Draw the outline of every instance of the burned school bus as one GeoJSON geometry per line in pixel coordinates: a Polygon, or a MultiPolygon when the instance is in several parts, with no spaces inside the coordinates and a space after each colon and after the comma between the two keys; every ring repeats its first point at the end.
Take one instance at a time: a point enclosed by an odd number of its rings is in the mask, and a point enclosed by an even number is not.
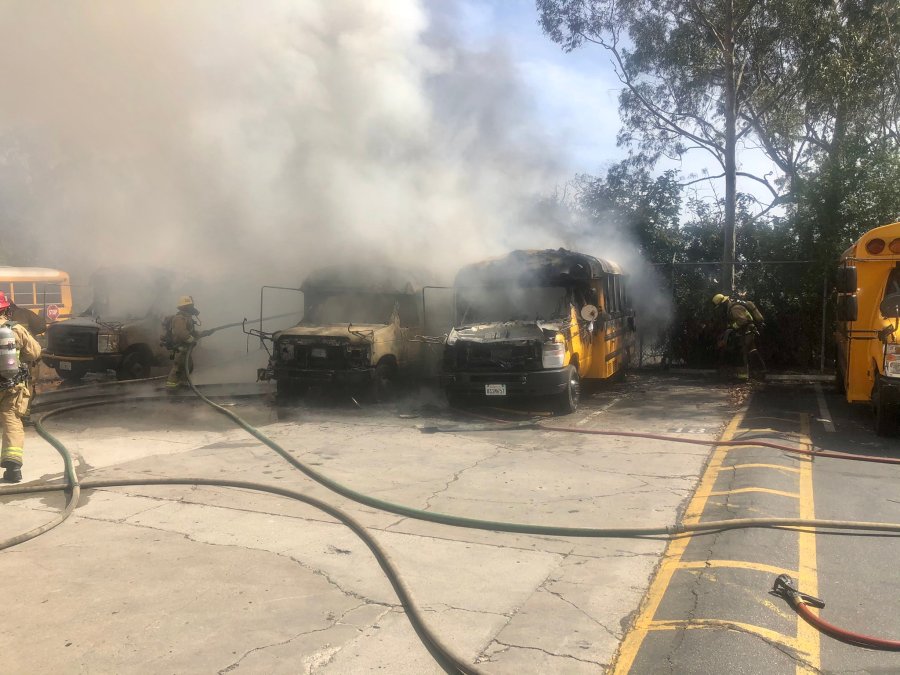
{"type": "Polygon", "coordinates": [[[113,370],[119,380],[146,378],[150,376],[152,367],[169,366],[169,351],[160,344],[162,333],[162,317],[169,308],[169,276],[162,270],[137,271],[126,268],[111,267],[98,270],[91,278],[92,303],[81,315],[65,321],[49,324],[47,331],[47,346],[42,355],[43,362],[55,370],[64,381],[76,382],[89,372],[100,373],[113,370]]]}
{"type": "Polygon", "coordinates": [[[557,250],[516,250],[506,256],[470,265],[459,270],[454,284],[456,299],[456,327],[448,334],[443,355],[441,382],[451,404],[464,404],[475,398],[494,401],[515,397],[548,397],[555,412],[573,413],[579,404],[581,380],[603,380],[622,374],[631,359],[634,346],[634,315],[626,298],[623,272],[616,263],[561,248],[557,250]]]}
{"type": "Polygon", "coordinates": [[[268,366],[258,374],[261,380],[275,380],[279,395],[302,395],[313,385],[343,386],[358,390],[371,389],[379,400],[390,398],[399,382],[416,374],[422,368],[423,344],[414,338],[422,334],[423,315],[421,281],[411,273],[392,268],[368,265],[357,267],[328,267],[310,274],[301,286],[304,299],[304,317],[297,325],[274,333],[263,333],[262,337],[273,342],[268,366]]]}
{"type": "Polygon", "coordinates": [[[848,402],[871,403],[874,409],[875,430],[878,435],[895,435],[900,419],[900,285],[900,222],[875,228],[866,233],[842,254],[837,272],[836,321],[835,339],[837,356],[836,363],[836,382],[839,391],[845,395],[848,402]]]}

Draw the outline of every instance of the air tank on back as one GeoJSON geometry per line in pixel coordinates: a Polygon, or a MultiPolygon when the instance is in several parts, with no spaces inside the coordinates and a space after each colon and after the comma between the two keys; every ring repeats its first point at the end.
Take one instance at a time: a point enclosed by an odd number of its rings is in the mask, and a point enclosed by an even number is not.
{"type": "Polygon", "coordinates": [[[5,325],[0,327],[0,376],[10,379],[16,376],[19,371],[19,361],[15,335],[11,328],[5,325]]]}

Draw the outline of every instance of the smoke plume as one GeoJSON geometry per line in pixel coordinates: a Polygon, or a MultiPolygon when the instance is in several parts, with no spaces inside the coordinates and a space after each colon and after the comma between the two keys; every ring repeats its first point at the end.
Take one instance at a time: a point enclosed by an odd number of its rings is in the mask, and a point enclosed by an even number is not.
{"type": "Polygon", "coordinates": [[[0,87],[5,99],[0,115],[0,224],[7,251],[4,262],[63,268],[81,285],[96,268],[110,264],[171,269],[182,278],[177,292],[194,292],[202,307],[220,306],[223,320],[252,314],[260,283],[296,286],[313,266],[361,258],[428,270],[435,282],[447,282],[460,265],[517,248],[569,247],[609,258],[626,249],[601,233],[594,248],[558,211],[541,206],[541,199],[566,180],[565,154],[549,142],[506,49],[498,42],[475,50],[460,40],[455,2],[425,3],[418,0],[194,0],[186,2],[75,0],[8,0],[0,6],[0,87]]]}

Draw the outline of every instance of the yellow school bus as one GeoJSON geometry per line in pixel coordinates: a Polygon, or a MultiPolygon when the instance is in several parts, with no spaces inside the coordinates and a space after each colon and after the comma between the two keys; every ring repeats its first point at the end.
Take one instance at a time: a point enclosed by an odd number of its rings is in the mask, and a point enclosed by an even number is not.
{"type": "Polygon", "coordinates": [[[46,268],[0,266],[0,288],[17,308],[30,311],[17,317],[14,311],[13,319],[28,326],[33,335],[43,333],[47,324],[70,317],[72,310],[72,293],[68,273],[59,270],[46,268]]]}
{"type": "Polygon", "coordinates": [[[835,340],[837,349],[836,372],[837,386],[849,402],[871,402],[875,413],[875,430],[880,435],[895,434],[900,410],[900,303],[900,222],[871,229],[842,254],[837,272],[836,321],[835,340]]]}
{"type": "Polygon", "coordinates": [[[573,413],[578,407],[582,380],[604,380],[620,375],[631,361],[634,348],[634,315],[626,296],[623,270],[614,262],[563,249],[513,251],[506,256],[469,265],[459,270],[454,284],[456,324],[445,341],[441,382],[451,404],[464,404],[474,399],[495,403],[514,398],[545,397],[557,413],[573,413]]]}

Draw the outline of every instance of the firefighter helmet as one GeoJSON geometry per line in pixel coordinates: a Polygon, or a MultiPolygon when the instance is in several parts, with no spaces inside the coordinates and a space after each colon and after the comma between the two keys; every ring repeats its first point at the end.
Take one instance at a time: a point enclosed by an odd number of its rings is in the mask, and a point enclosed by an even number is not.
{"type": "Polygon", "coordinates": [[[178,302],[177,307],[178,310],[191,314],[199,314],[199,312],[194,306],[194,302],[192,296],[188,295],[184,295],[186,296],[181,296],[178,302]]]}
{"type": "Polygon", "coordinates": [[[718,293],[713,296],[712,301],[715,305],[719,305],[719,304],[727,299],[727,298],[724,294],[718,293]]]}
{"type": "Polygon", "coordinates": [[[11,304],[5,293],[2,291],[0,291],[0,311],[9,308],[11,304]]]}

